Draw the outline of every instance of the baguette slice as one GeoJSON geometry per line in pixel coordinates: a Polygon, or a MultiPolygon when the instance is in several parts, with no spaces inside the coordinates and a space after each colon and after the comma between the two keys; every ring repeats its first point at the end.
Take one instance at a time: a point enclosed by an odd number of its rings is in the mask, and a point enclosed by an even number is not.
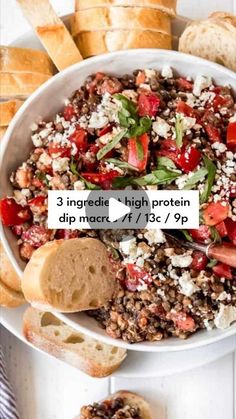
{"type": "Polygon", "coordinates": [[[0,125],[0,141],[2,139],[7,129],[7,127],[1,127],[0,125]]]}
{"type": "Polygon", "coordinates": [[[49,0],[17,0],[22,9],[23,13],[35,30],[42,43],[59,71],[64,69],[71,65],[76,63],[82,60],[82,57],[69,32],[50,4],[49,0]]]}
{"type": "Polygon", "coordinates": [[[10,101],[6,101],[0,102],[0,126],[2,127],[7,126],[10,124],[11,120],[17,111],[24,102],[25,101],[17,100],[8,100],[10,101]]]}
{"type": "Polygon", "coordinates": [[[20,292],[15,291],[4,284],[0,278],[0,306],[8,308],[15,308],[24,304],[25,302],[25,300],[23,294],[20,292]]]}
{"type": "Polygon", "coordinates": [[[120,7],[118,6],[132,7],[130,6],[137,7],[143,7],[147,8],[158,9],[172,16],[176,16],[176,6],[177,0],[75,0],[75,11],[90,9],[96,7],[108,7],[113,6],[120,7]]]}
{"type": "Polygon", "coordinates": [[[171,35],[171,21],[169,16],[157,9],[150,9],[139,7],[123,7],[115,8],[117,7],[104,8],[100,8],[88,9],[77,12],[72,16],[71,23],[71,31],[73,36],[77,35],[78,33],[86,31],[109,30],[128,30],[139,30],[146,29],[160,32],[171,35]]]}
{"type": "Polygon", "coordinates": [[[150,48],[171,49],[171,37],[162,33],[151,31],[146,31],[142,30],[138,31],[130,31],[108,31],[86,32],[81,33],[75,37],[75,41],[79,48],[84,58],[108,52],[112,52],[117,50],[137,48],[150,48]]]}
{"type": "Polygon", "coordinates": [[[8,287],[14,290],[14,291],[21,292],[21,280],[15,271],[5,251],[1,242],[0,243],[0,278],[2,282],[3,283],[8,287]]]}
{"type": "MultiPolygon", "coordinates": [[[[101,402],[112,401],[118,399],[116,398],[120,398],[124,400],[124,404],[135,408],[139,408],[140,413],[140,417],[143,419],[153,419],[153,417],[150,406],[144,398],[135,393],[125,390],[121,390],[111,395],[101,402]]],[[[83,419],[87,417],[82,414],[75,419],[83,419]]]]}
{"type": "Polygon", "coordinates": [[[115,274],[111,265],[105,245],[97,239],[87,238],[78,238],[80,239],[61,240],[50,242],[36,250],[30,260],[25,269],[22,282],[22,288],[26,299],[36,308],[50,310],[57,310],[63,312],[75,312],[102,307],[107,302],[111,299],[116,289],[117,284],[115,278],[115,274]]]}
{"type": "Polygon", "coordinates": [[[179,40],[179,49],[180,51],[194,55],[216,62],[236,71],[236,18],[233,16],[222,12],[218,12],[211,15],[209,19],[202,21],[196,21],[190,24],[185,30],[179,40]]]}
{"type": "Polygon", "coordinates": [[[23,48],[10,47],[6,46],[0,46],[0,72],[32,72],[46,74],[52,76],[54,72],[54,67],[52,62],[46,53],[42,51],[23,48]]]}
{"type": "Polygon", "coordinates": [[[7,72],[3,73],[0,73],[0,80],[1,84],[0,89],[0,98],[14,98],[18,97],[23,98],[27,97],[35,91],[36,89],[50,78],[50,76],[39,73],[20,73],[7,72]]]}
{"type": "Polygon", "coordinates": [[[120,365],[124,360],[127,354],[126,350],[109,345],[101,343],[83,334],[76,331],[72,328],[62,322],[50,313],[46,312],[42,312],[29,306],[24,314],[23,321],[23,333],[26,339],[38,348],[63,361],[68,363],[89,375],[95,377],[104,377],[113,373],[120,365]]]}

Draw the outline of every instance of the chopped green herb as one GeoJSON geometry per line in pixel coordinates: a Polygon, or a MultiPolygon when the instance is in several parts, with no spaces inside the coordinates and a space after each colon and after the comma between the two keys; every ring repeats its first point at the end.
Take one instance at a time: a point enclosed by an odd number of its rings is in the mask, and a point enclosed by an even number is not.
{"type": "Polygon", "coordinates": [[[127,133],[127,129],[124,129],[118,133],[110,142],[101,149],[99,151],[97,154],[97,159],[100,160],[110,151],[116,146],[127,133]]]}
{"type": "Polygon", "coordinates": [[[215,227],[213,226],[209,227],[209,228],[211,232],[211,237],[214,242],[221,243],[222,241],[221,237],[219,233],[215,227]]]}
{"type": "Polygon", "coordinates": [[[157,163],[158,167],[165,167],[169,169],[176,169],[176,166],[172,160],[166,157],[158,157],[157,163]]]}
{"type": "Polygon", "coordinates": [[[207,179],[206,181],[204,190],[201,195],[200,200],[201,204],[207,202],[208,199],[211,193],[211,191],[214,181],[216,173],[216,169],[217,171],[215,164],[206,156],[204,156],[203,159],[205,167],[208,173],[207,179]]]}
{"type": "Polygon", "coordinates": [[[142,161],[144,157],[144,152],[142,144],[139,138],[136,139],[136,140],[137,156],[138,160],[142,161]]]}
{"type": "Polygon", "coordinates": [[[188,232],[187,230],[183,229],[179,231],[181,231],[181,232],[187,240],[188,241],[193,242],[193,238],[191,236],[188,232]]]}
{"type": "Polygon", "coordinates": [[[211,268],[215,266],[218,262],[217,260],[213,259],[211,259],[209,263],[207,265],[208,268],[211,268]]]}
{"type": "Polygon", "coordinates": [[[122,107],[130,113],[130,115],[136,115],[137,113],[137,108],[134,102],[130,100],[125,96],[121,94],[116,94],[115,93],[114,98],[118,100],[122,103],[122,107]]]}
{"type": "Polygon", "coordinates": [[[183,144],[183,120],[181,115],[177,114],[176,117],[175,131],[176,133],[176,144],[178,148],[181,148],[183,144]]]}
{"type": "Polygon", "coordinates": [[[111,163],[120,168],[123,169],[136,171],[140,171],[137,168],[129,164],[128,162],[117,159],[112,158],[104,160],[109,163],[111,163]]]}
{"type": "Polygon", "coordinates": [[[36,172],[35,174],[36,178],[43,182],[45,182],[48,187],[49,185],[49,180],[47,178],[45,173],[41,172],[36,172]]]}
{"type": "Polygon", "coordinates": [[[185,184],[184,188],[182,189],[187,190],[189,190],[193,188],[197,183],[204,179],[208,172],[206,168],[202,168],[194,172],[192,176],[190,177],[189,178],[185,184]]]}
{"type": "Polygon", "coordinates": [[[79,174],[77,170],[77,166],[75,162],[73,156],[70,164],[70,169],[72,173],[72,174],[80,176],[79,175],[79,174]]]}
{"type": "Polygon", "coordinates": [[[114,247],[110,246],[109,246],[108,250],[109,249],[112,256],[114,260],[118,260],[120,259],[120,255],[119,253],[114,247]]]}
{"type": "Polygon", "coordinates": [[[128,135],[129,138],[134,137],[139,137],[151,129],[152,124],[152,120],[148,117],[144,117],[139,119],[138,123],[135,123],[135,125],[131,126],[129,130],[128,135]]]}
{"type": "Polygon", "coordinates": [[[101,188],[99,186],[92,183],[88,181],[84,178],[81,176],[80,175],[80,179],[84,182],[86,189],[91,190],[100,190],[101,188]]]}
{"type": "Polygon", "coordinates": [[[151,185],[155,185],[166,184],[170,183],[174,180],[180,176],[180,173],[174,172],[164,168],[160,168],[142,177],[135,178],[129,177],[130,178],[119,177],[115,178],[113,182],[113,187],[117,188],[120,187],[124,187],[130,185],[142,186],[151,185]]]}

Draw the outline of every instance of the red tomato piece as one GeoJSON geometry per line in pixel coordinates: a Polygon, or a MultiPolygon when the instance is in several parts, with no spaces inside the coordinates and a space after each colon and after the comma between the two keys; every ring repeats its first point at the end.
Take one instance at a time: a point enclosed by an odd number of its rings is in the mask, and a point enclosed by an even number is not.
{"type": "Polygon", "coordinates": [[[161,156],[166,157],[170,159],[176,164],[177,164],[178,158],[178,150],[175,141],[170,139],[166,139],[162,141],[161,142],[161,146],[160,150],[157,151],[157,156],[161,156]]]}
{"type": "Polygon", "coordinates": [[[206,225],[210,226],[214,226],[225,220],[228,216],[229,210],[229,206],[226,202],[220,201],[216,202],[213,202],[208,205],[206,209],[203,210],[203,217],[206,224],[206,225]]]}
{"type": "Polygon", "coordinates": [[[75,115],[75,111],[73,106],[72,104],[68,104],[64,109],[63,114],[63,116],[66,121],[70,121],[75,115]]]}
{"type": "Polygon", "coordinates": [[[29,206],[40,206],[44,205],[46,198],[44,195],[39,195],[34,198],[33,198],[28,201],[29,206]]]}
{"type": "Polygon", "coordinates": [[[227,145],[230,150],[235,151],[236,151],[236,122],[232,122],[231,124],[230,122],[227,128],[227,145]]]}
{"type": "Polygon", "coordinates": [[[160,100],[155,93],[142,93],[139,95],[138,102],[138,112],[139,116],[143,117],[147,116],[151,117],[155,117],[158,111],[160,104],[160,100]]]}
{"type": "Polygon", "coordinates": [[[171,312],[170,314],[170,317],[171,319],[174,323],[177,328],[183,331],[189,332],[193,332],[196,328],[196,325],[194,319],[189,315],[182,311],[174,313],[175,312],[171,312]]]}
{"type": "Polygon", "coordinates": [[[22,236],[22,240],[27,243],[36,248],[37,248],[43,245],[50,240],[50,238],[51,232],[45,228],[41,226],[36,225],[32,225],[29,229],[23,232],[22,236]]]}
{"type": "Polygon", "coordinates": [[[199,251],[195,251],[192,256],[193,259],[191,264],[191,268],[197,271],[201,271],[205,269],[207,265],[208,261],[208,260],[207,256],[203,253],[199,251]]]}
{"type": "Polygon", "coordinates": [[[111,188],[113,179],[121,175],[116,171],[114,170],[111,171],[106,173],[82,173],[82,177],[93,184],[101,186],[104,189],[109,189],[111,188]]]}
{"type": "Polygon", "coordinates": [[[105,78],[101,85],[98,88],[98,93],[101,94],[108,93],[111,95],[121,92],[123,89],[123,87],[121,83],[118,79],[114,78],[105,78]]]}
{"type": "Polygon", "coordinates": [[[211,237],[211,232],[208,226],[206,225],[200,225],[199,229],[189,229],[189,232],[194,240],[201,242],[205,242],[205,241],[210,239],[211,237]]]}
{"type": "Polygon", "coordinates": [[[199,121],[200,115],[199,111],[195,109],[190,106],[185,102],[180,100],[179,102],[178,100],[176,111],[179,113],[183,113],[185,116],[190,117],[195,117],[199,121]]]}
{"type": "Polygon", "coordinates": [[[215,226],[215,227],[219,234],[222,238],[227,236],[228,234],[225,221],[223,221],[221,222],[215,226]]]}
{"type": "Polygon", "coordinates": [[[59,143],[55,143],[51,142],[48,146],[48,151],[51,156],[56,155],[59,157],[71,157],[71,152],[72,148],[70,144],[69,144],[65,146],[60,145],[59,143]]]}
{"type": "Polygon", "coordinates": [[[226,279],[233,279],[232,270],[232,268],[231,267],[227,265],[222,263],[219,263],[212,268],[213,271],[217,276],[222,277],[226,279]]]}
{"type": "Polygon", "coordinates": [[[208,124],[203,126],[207,134],[209,139],[212,143],[217,142],[221,142],[222,140],[221,132],[219,128],[212,126],[214,125],[208,124]]]}
{"type": "Polygon", "coordinates": [[[215,99],[214,97],[213,102],[212,104],[215,111],[217,111],[221,108],[225,106],[226,106],[227,102],[227,99],[221,95],[220,94],[216,94],[215,99]]]}
{"type": "Polygon", "coordinates": [[[56,238],[59,239],[64,239],[66,240],[79,237],[80,236],[80,232],[77,230],[62,229],[58,229],[56,233],[56,238]]]}
{"type": "Polygon", "coordinates": [[[136,84],[137,86],[141,84],[144,84],[146,80],[145,72],[143,71],[139,71],[137,76],[136,79],[136,84]]]}
{"type": "Polygon", "coordinates": [[[0,215],[3,225],[7,226],[11,226],[18,225],[22,224],[31,218],[31,214],[30,211],[28,207],[24,207],[16,203],[16,201],[12,198],[3,198],[0,202],[0,215]]]}
{"type": "Polygon", "coordinates": [[[177,79],[177,83],[180,89],[182,89],[188,91],[192,91],[193,89],[193,83],[184,78],[181,78],[181,77],[177,79]]]}
{"type": "Polygon", "coordinates": [[[85,152],[88,148],[88,137],[87,139],[88,134],[87,133],[83,128],[77,127],[75,131],[72,133],[68,139],[73,143],[74,143],[79,151],[83,151],[85,152]]]}
{"type": "Polygon", "coordinates": [[[112,125],[107,125],[107,126],[103,128],[99,131],[98,136],[101,137],[106,134],[112,131],[113,127],[112,125]]]}
{"type": "Polygon", "coordinates": [[[225,221],[226,228],[227,232],[227,234],[231,242],[235,245],[236,245],[236,222],[229,218],[228,217],[225,221]]]}
{"type": "Polygon", "coordinates": [[[126,266],[128,275],[128,279],[127,277],[125,283],[126,288],[130,291],[136,291],[138,286],[144,284],[150,285],[152,283],[152,279],[149,273],[142,268],[136,265],[132,264],[127,264],[126,266]]]}
{"type": "Polygon", "coordinates": [[[130,138],[128,144],[128,163],[135,167],[141,171],[145,170],[147,164],[148,154],[149,137],[147,134],[143,134],[141,137],[137,138],[130,138]],[[139,159],[138,152],[138,146],[137,142],[139,142],[139,145],[142,149],[142,157],[143,158],[139,159]]]}
{"type": "Polygon", "coordinates": [[[201,159],[201,154],[199,150],[192,146],[191,146],[187,148],[183,147],[181,150],[181,152],[178,156],[176,164],[186,173],[188,173],[194,170],[198,165],[201,159]]]}

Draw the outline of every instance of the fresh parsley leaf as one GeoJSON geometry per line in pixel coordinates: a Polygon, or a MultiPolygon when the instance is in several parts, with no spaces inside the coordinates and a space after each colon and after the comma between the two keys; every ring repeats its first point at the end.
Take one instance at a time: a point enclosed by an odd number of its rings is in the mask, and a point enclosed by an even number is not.
{"type": "Polygon", "coordinates": [[[178,148],[181,148],[183,144],[183,123],[182,116],[178,114],[176,116],[175,133],[176,131],[176,144],[178,148]]]}
{"type": "Polygon", "coordinates": [[[208,268],[211,268],[215,266],[218,262],[217,260],[213,259],[211,259],[209,263],[207,265],[208,268]]]}
{"type": "Polygon", "coordinates": [[[211,237],[214,242],[221,243],[222,241],[221,237],[219,233],[215,227],[213,226],[209,227],[209,228],[211,232],[211,237]]]}
{"type": "Polygon", "coordinates": [[[192,176],[190,177],[189,178],[185,184],[184,188],[182,189],[186,190],[190,190],[191,189],[199,182],[208,174],[208,172],[206,168],[202,168],[194,172],[192,176]]]}
{"type": "Polygon", "coordinates": [[[200,200],[201,204],[207,202],[208,199],[211,193],[211,191],[214,181],[216,173],[216,169],[217,170],[215,165],[207,156],[203,156],[203,159],[205,167],[208,173],[207,179],[206,181],[204,190],[201,195],[200,200]]]}
{"type": "Polygon", "coordinates": [[[188,241],[193,242],[193,238],[191,236],[188,232],[187,230],[183,229],[179,231],[181,231],[181,232],[187,240],[188,241]]]}
{"type": "Polygon", "coordinates": [[[115,93],[114,98],[118,100],[122,103],[122,107],[130,113],[130,115],[136,115],[137,113],[137,108],[134,102],[130,100],[125,96],[121,94],[116,94],[115,93]]]}
{"type": "Polygon", "coordinates": [[[152,120],[148,117],[142,117],[141,119],[140,117],[138,124],[133,125],[129,130],[128,136],[131,137],[139,137],[151,129],[152,124],[152,120]]]}
{"type": "Polygon", "coordinates": [[[97,159],[100,160],[110,151],[116,146],[127,133],[127,129],[124,129],[118,133],[110,142],[98,151],[97,155],[97,159]]]}
{"type": "Polygon", "coordinates": [[[117,159],[111,158],[110,159],[106,159],[106,162],[111,163],[118,167],[122,169],[130,170],[139,171],[137,168],[129,164],[128,162],[117,159]]]}
{"type": "Polygon", "coordinates": [[[176,169],[176,166],[172,160],[166,157],[158,157],[157,164],[158,167],[165,167],[169,169],[176,169]]]}

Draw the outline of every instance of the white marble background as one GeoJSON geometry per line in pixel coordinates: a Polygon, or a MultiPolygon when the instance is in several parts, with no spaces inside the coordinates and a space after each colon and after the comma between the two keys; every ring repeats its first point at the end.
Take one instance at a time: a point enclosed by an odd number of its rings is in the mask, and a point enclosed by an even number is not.
{"type": "MultiPolygon", "coordinates": [[[[236,419],[236,358],[233,354],[202,368],[165,378],[147,379],[106,379],[98,380],[87,377],[73,368],[45,355],[41,354],[26,346],[3,328],[0,328],[0,338],[6,353],[6,360],[10,378],[15,391],[20,412],[22,419],[72,419],[79,411],[81,405],[105,397],[110,390],[114,391],[118,389],[125,388],[139,392],[147,397],[155,409],[155,419],[236,419]]],[[[30,29],[28,24],[23,17],[15,0],[0,0],[0,44],[7,44],[30,29]]],[[[193,18],[202,18],[207,16],[210,12],[218,10],[230,11],[236,13],[236,0],[179,0],[178,13],[193,18]]],[[[67,14],[73,10],[73,0],[51,0],[54,7],[59,14],[67,14]]]]}

